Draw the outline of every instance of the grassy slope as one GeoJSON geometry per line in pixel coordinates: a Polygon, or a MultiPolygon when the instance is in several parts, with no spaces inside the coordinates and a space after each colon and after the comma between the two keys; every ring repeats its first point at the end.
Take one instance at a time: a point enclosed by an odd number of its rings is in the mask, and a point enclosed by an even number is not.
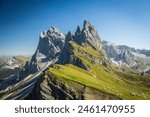
{"type": "Polygon", "coordinates": [[[144,81],[146,80],[140,80],[143,79],[148,79],[148,77],[146,78],[142,77],[132,73],[132,75],[129,73],[132,71],[124,71],[124,73],[119,70],[113,66],[112,65],[108,65],[107,67],[102,65],[97,62],[94,61],[93,58],[100,58],[107,63],[109,63],[104,57],[102,53],[100,52],[98,52],[87,46],[88,47],[82,47],[77,44],[73,42],[70,42],[70,43],[73,48],[74,55],[82,60],[82,61],[86,66],[90,67],[90,70],[88,71],[82,69],[70,64],[62,65],[54,64],[58,67],[55,67],[48,69],[58,78],[66,82],[69,80],[83,84],[89,87],[91,87],[102,91],[105,92],[116,95],[122,98],[123,99],[150,99],[150,91],[149,84],[144,81]],[[135,97],[131,95],[131,93],[136,93],[135,97]]]}

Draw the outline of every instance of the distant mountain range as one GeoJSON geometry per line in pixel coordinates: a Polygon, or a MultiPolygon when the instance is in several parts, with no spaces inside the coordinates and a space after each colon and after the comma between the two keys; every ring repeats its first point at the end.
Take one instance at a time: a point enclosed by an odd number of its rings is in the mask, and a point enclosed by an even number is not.
{"type": "Polygon", "coordinates": [[[0,79],[3,79],[9,77],[11,75],[16,74],[22,69],[26,62],[27,61],[31,58],[30,57],[24,56],[0,56],[0,79]]]}
{"type": "MultiPolygon", "coordinates": [[[[85,20],[82,29],[78,26],[75,33],[73,35],[70,31],[66,34],[62,33],[60,30],[55,27],[52,27],[45,32],[41,32],[39,42],[37,49],[32,57],[24,66],[18,74],[9,77],[0,82],[0,99],[46,99],[52,100],[56,99],[66,100],[73,99],[77,100],[84,99],[150,99],[150,50],[142,50],[131,48],[127,46],[122,46],[113,44],[106,41],[102,41],[97,32],[94,26],[85,20]]],[[[16,65],[12,65],[13,67],[16,65]]]]}
{"type": "Polygon", "coordinates": [[[120,67],[122,67],[131,68],[136,70],[140,73],[142,74],[145,73],[150,73],[150,50],[142,50],[133,48],[123,45],[117,45],[110,43],[106,41],[103,41],[103,48],[106,53],[107,56],[112,62],[120,67]]]}

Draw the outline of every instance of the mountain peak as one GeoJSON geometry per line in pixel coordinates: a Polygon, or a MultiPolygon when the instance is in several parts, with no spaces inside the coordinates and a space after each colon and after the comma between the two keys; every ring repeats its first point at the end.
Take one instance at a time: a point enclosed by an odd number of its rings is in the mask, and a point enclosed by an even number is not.
{"type": "Polygon", "coordinates": [[[93,28],[95,27],[91,24],[90,23],[89,21],[85,20],[84,19],[83,28],[84,29],[89,29],[90,27],[93,28]]]}
{"type": "Polygon", "coordinates": [[[49,27],[51,28],[46,31],[40,33],[40,37],[39,42],[37,49],[32,57],[31,61],[27,63],[24,67],[24,71],[23,69],[20,73],[20,76],[23,77],[27,76],[28,74],[37,72],[41,70],[45,67],[46,64],[51,63],[50,61],[54,59],[57,59],[57,57],[60,53],[60,52],[62,49],[64,45],[65,41],[65,36],[60,30],[55,27],[49,27]]]}
{"type": "Polygon", "coordinates": [[[44,32],[40,32],[40,38],[44,38],[46,35],[46,31],[42,31],[44,32]]]}
{"type": "Polygon", "coordinates": [[[51,32],[59,32],[61,31],[57,28],[53,26],[51,26],[49,30],[51,32]]]}
{"type": "Polygon", "coordinates": [[[94,26],[90,24],[87,20],[84,20],[83,28],[82,32],[82,36],[81,37],[83,41],[88,43],[89,44],[94,48],[98,50],[101,50],[102,46],[102,43],[97,31],[96,30],[94,26]]]}
{"type": "Polygon", "coordinates": [[[71,40],[73,40],[73,36],[71,32],[72,31],[69,31],[66,36],[65,42],[66,40],[67,42],[71,40]]]}
{"type": "Polygon", "coordinates": [[[50,27],[46,33],[46,31],[41,33],[44,38],[40,38],[37,50],[39,51],[36,51],[46,56],[54,56],[55,54],[56,51],[56,53],[59,52],[60,48],[62,48],[64,44],[65,39],[65,35],[58,29],[55,27],[50,27]],[[52,51],[52,50],[55,51],[53,54],[52,51]]]}
{"type": "Polygon", "coordinates": [[[86,20],[84,20],[83,27],[86,27],[90,25],[90,23],[86,20]]]}
{"type": "Polygon", "coordinates": [[[81,32],[81,30],[79,26],[78,25],[75,33],[75,36],[78,36],[81,32]]]}

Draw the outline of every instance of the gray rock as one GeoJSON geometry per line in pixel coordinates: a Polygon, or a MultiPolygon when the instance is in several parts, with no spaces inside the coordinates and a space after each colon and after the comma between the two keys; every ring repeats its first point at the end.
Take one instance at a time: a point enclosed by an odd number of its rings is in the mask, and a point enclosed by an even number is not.
{"type": "Polygon", "coordinates": [[[35,53],[32,57],[31,61],[27,63],[26,64],[23,69],[20,73],[20,77],[24,77],[30,74],[38,72],[38,71],[43,69],[48,63],[49,61],[53,60],[53,59],[58,57],[64,45],[65,41],[65,35],[56,28],[55,27],[51,27],[48,31],[42,32],[40,34],[39,43],[37,49],[35,53]]]}
{"type": "Polygon", "coordinates": [[[125,67],[132,68],[136,70],[137,70],[142,73],[142,72],[149,73],[150,69],[150,58],[149,53],[150,51],[148,50],[141,50],[133,48],[123,45],[116,45],[106,41],[103,41],[103,50],[104,50],[107,57],[114,63],[121,67],[125,67]]]}
{"type": "Polygon", "coordinates": [[[75,37],[77,37],[81,34],[81,30],[79,26],[78,25],[75,33],[75,37]]]}
{"type": "Polygon", "coordinates": [[[84,43],[87,43],[95,49],[100,50],[102,49],[102,43],[100,38],[94,26],[89,23],[89,22],[85,20],[84,22],[82,31],[80,31],[80,27],[77,27],[76,33],[75,31],[74,41],[81,45],[84,43]]]}
{"type": "Polygon", "coordinates": [[[136,92],[133,92],[129,94],[132,96],[136,96],[137,95],[136,92]]]}

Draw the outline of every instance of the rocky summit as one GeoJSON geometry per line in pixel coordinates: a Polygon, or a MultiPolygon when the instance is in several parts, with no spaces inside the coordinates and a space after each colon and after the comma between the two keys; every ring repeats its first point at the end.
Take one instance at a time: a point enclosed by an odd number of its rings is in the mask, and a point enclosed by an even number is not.
{"type": "Polygon", "coordinates": [[[32,57],[31,61],[27,62],[26,64],[20,73],[20,77],[24,77],[32,73],[35,73],[41,70],[43,70],[51,64],[53,64],[58,57],[64,45],[65,39],[65,35],[58,29],[54,27],[51,27],[48,31],[42,32],[40,33],[39,42],[37,49],[35,52],[35,53],[32,57]]]}
{"type": "Polygon", "coordinates": [[[78,26],[74,36],[74,41],[79,44],[81,45],[82,44],[87,43],[89,44],[94,48],[98,50],[101,50],[102,46],[101,40],[94,26],[89,23],[89,22],[85,20],[83,26],[83,28],[80,32],[80,27],[78,26]]]}
{"type": "Polygon", "coordinates": [[[125,99],[150,99],[150,73],[149,75],[150,67],[150,50],[142,50],[136,49],[126,46],[122,46],[116,45],[106,41],[102,41],[96,29],[92,24],[85,20],[81,29],[78,25],[75,34],[69,31],[67,34],[63,34],[58,28],[52,27],[46,31],[40,33],[39,43],[35,52],[30,61],[27,62],[19,73],[0,82],[0,99],[29,99],[35,100],[39,99],[54,100],[76,100],[103,99],[112,99],[116,100],[125,99]]]}

